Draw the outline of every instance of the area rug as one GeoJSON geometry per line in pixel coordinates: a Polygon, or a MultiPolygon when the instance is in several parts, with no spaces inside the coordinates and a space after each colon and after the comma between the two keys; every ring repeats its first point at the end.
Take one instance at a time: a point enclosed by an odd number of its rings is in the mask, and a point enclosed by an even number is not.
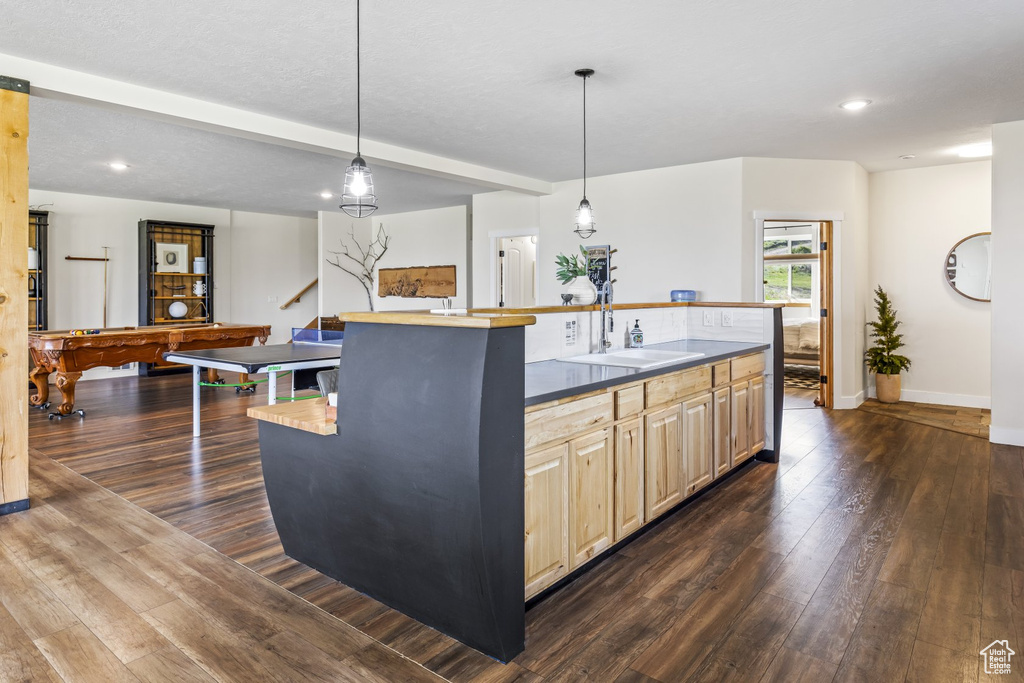
{"type": "Polygon", "coordinates": [[[815,390],[819,389],[820,371],[818,368],[810,366],[790,365],[786,365],[784,369],[784,385],[791,388],[810,389],[815,390]]]}

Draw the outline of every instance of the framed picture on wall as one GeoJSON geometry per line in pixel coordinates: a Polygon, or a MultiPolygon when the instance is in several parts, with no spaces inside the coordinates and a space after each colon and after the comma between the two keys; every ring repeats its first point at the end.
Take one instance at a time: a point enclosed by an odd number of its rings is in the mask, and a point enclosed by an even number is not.
{"type": "Polygon", "coordinates": [[[155,250],[156,272],[167,273],[188,273],[188,245],[176,243],[155,243],[155,250]]]}

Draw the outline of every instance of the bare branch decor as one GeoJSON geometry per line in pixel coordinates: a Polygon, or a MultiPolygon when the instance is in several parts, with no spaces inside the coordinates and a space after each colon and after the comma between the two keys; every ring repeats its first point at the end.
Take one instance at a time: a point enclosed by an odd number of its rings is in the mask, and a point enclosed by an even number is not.
{"type": "Polygon", "coordinates": [[[370,311],[374,310],[373,298],[372,294],[377,264],[387,251],[390,239],[381,223],[375,238],[365,250],[354,236],[354,229],[350,230],[350,237],[358,254],[358,258],[351,253],[348,245],[339,238],[342,247],[340,251],[327,250],[335,256],[335,260],[327,259],[328,263],[356,278],[364,288],[367,295],[370,311]]]}

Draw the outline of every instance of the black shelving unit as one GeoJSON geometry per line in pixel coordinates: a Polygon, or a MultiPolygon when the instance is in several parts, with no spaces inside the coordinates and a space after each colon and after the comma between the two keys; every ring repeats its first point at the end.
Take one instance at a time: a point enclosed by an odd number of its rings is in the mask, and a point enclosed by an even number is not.
{"type": "MultiPolygon", "coordinates": [[[[214,322],[213,295],[213,225],[151,220],[139,220],[139,325],[174,325],[214,322]],[[198,256],[206,259],[206,273],[195,273],[195,260],[198,256]],[[171,306],[177,303],[184,304],[185,315],[179,315],[171,306]]],[[[140,363],[138,371],[140,376],[152,376],[187,371],[187,367],[174,364],[156,364],[140,363]]]]}
{"type": "Polygon", "coordinates": [[[36,249],[38,262],[36,268],[28,270],[29,326],[29,331],[39,331],[48,329],[47,267],[47,231],[49,223],[49,211],[29,211],[29,247],[36,249]]]}

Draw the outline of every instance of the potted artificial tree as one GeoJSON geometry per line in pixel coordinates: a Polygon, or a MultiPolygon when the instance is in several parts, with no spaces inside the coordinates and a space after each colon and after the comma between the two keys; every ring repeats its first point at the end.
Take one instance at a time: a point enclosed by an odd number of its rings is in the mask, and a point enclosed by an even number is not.
{"type": "Polygon", "coordinates": [[[589,280],[587,254],[585,248],[580,246],[580,255],[569,256],[562,254],[556,255],[556,278],[564,285],[570,285],[565,292],[572,295],[571,303],[575,305],[593,305],[597,299],[597,291],[595,285],[589,280]]]}
{"type": "Polygon", "coordinates": [[[871,372],[876,374],[876,394],[879,401],[885,403],[895,403],[899,401],[901,392],[901,371],[909,368],[912,362],[906,357],[895,352],[903,346],[902,335],[897,332],[900,323],[885,291],[879,285],[875,291],[875,303],[878,320],[874,322],[869,322],[868,326],[872,328],[871,336],[875,339],[875,344],[865,352],[865,362],[871,372]]]}

